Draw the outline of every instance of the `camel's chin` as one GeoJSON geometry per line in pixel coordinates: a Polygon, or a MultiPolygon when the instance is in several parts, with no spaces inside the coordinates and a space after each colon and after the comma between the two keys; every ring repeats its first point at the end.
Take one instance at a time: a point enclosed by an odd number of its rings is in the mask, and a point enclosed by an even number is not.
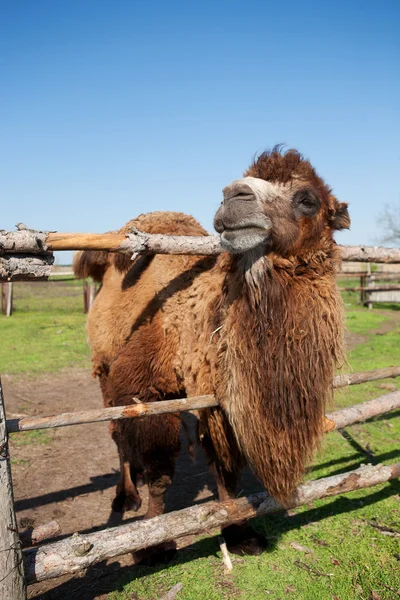
{"type": "Polygon", "coordinates": [[[226,230],[221,233],[221,246],[227,251],[234,254],[238,254],[247,252],[262,244],[267,244],[269,237],[269,232],[265,229],[254,227],[245,228],[234,230],[226,230]]]}

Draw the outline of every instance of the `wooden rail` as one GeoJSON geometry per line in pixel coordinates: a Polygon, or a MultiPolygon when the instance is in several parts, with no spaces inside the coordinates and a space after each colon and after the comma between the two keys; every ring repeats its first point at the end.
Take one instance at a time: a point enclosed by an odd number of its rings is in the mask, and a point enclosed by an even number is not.
{"type": "Polygon", "coordinates": [[[335,389],[348,386],[349,385],[355,385],[367,382],[400,376],[400,366],[394,366],[396,367],[391,367],[356,373],[339,375],[334,378],[333,386],[335,389]]]}
{"type": "MultiPolygon", "coordinates": [[[[141,417],[148,415],[157,415],[202,409],[218,406],[218,402],[212,394],[188,398],[144,403],[134,398],[135,404],[63,413],[58,415],[41,417],[26,417],[7,420],[7,428],[9,433],[31,430],[60,427],[73,425],[141,417]]],[[[342,413],[346,413],[348,420],[345,424],[349,425],[400,408],[400,391],[391,393],[352,407],[358,410],[344,409],[325,416],[328,420],[327,432],[340,427],[344,427],[342,413]],[[331,424],[337,422],[342,424],[338,426],[331,424]]],[[[368,381],[400,376],[400,367],[393,367],[369,372],[340,376],[335,379],[334,384],[335,388],[358,384],[368,381]]]]}
{"type": "MultiPolygon", "coordinates": [[[[27,582],[32,583],[46,580],[78,572],[104,560],[191,535],[212,531],[226,525],[255,517],[280,512],[283,508],[273,498],[264,493],[258,493],[251,496],[224,502],[212,501],[177,511],[84,535],[76,535],[60,541],[44,545],[36,549],[25,550],[24,554],[27,582]]],[[[294,508],[312,502],[317,499],[335,496],[347,492],[377,485],[398,477],[400,473],[400,462],[389,466],[377,465],[367,465],[346,473],[308,482],[298,487],[290,506],[294,508]]]]}
{"type": "Polygon", "coordinates": [[[373,276],[377,280],[385,280],[389,281],[394,280],[400,281],[400,271],[396,272],[392,271],[391,272],[383,271],[376,271],[372,273],[368,273],[367,271],[349,272],[343,272],[343,271],[338,274],[339,279],[345,278],[349,278],[358,279],[362,277],[368,277],[373,276]]]}
{"type": "MultiPolygon", "coordinates": [[[[130,418],[140,418],[150,415],[158,415],[202,409],[219,406],[214,396],[210,395],[182,399],[145,403],[66,413],[45,417],[26,417],[18,419],[11,419],[7,421],[7,428],[10,433],[22,431],[52,428],[130,418]]],[[[329,432],[400,408],[400,390],[368,401],[349,408],[339,410],[326,415],[326,431],[329,432]]]]}
{"type": "MultiPolygon", "coordinates": [[[[115,233],[96,234],[88,233],[51,233],[43,231],[34,231],[20,225],[18,231],[12,232],[0,230],[0,250],[3,255],[27,254],[42,255],[57,250],[104,250],[112,252],[121,252],[135,255],[148,253],[155,254],[217,255],[223,251],[220,241],[220,237],[215,235],[205,236],[174,236],[158,234],[148,234],[134,229],[126,235],[115,233]]],[[[343,260],[355,262],[400,263],[400,249],[366,246],[339,246],[343,260]]]]}
{"type": "Polygon", "coordinates": [[[25,417],[18,419],[11,419],[7,420],[7,428],[10,433],[14,432],[39,429],[52,428],[103,421],[118,420],[126,418],[136,418],[151,415],[159,415],[169,413],[173,413],[217,406],[218,404],[214,396],[208,395],[182,399],[144,403],[137,399],[132,398],[132,400],[136,400],[136,404],[64,413],[55,416],[41,417],[25,417]]]}
{"type": "Polygon", "coordinates": [[[46,281],[52,273],[52,265],[54,261],[54,257],[50,254],[44,255],[22,254],[7,254],[0,257],[0,282],[21,281],[29,281],[33,280],[40,281],[46,281]]]}
{"type": "Polygon", "coordinates": [[[371,286],[365,287],[361,286],[357,287],[340,287],[339,289],[340,291],[353,292],[361,291],[366,293],[371,292],[400,291],[400,285],[395,285],[387,284],[389,285],[371,286]]]}
{"type": "Polygon", "coordinates": [[[400,408],[400,391],[396,391],[379,397],[347,408],[342,409],[326,415],[325,431],[328,432],[348,426],[392,411],[400,408]]]}

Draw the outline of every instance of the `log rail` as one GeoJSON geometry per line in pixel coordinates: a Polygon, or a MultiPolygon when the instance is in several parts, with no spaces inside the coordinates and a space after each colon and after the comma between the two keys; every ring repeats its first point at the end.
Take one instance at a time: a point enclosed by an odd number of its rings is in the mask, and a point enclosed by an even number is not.
{"type": "MultiPolygon", "coordinates": [[[[32,583],[76,573],[104,560],[184,537],[212,531],[233,522],[237,522],[259,516],[276,513],[284,509],[273,498],[264,493],[258,493],[251,496],[225,502],[213,501],[158,516],[151,519],[142,520],[85,535],[77,535],[36,548],[24,551],[25,567],[27,582],[32,583]]],[[[298,487],[291,505],[292,508],[307,504],[315,500],[377,485],[398,477],[400,473],[400,463],[387,466],[381,465],[367,465],[346,473],[308,482],[298,487]]]]}
{"type": "MultiPolygon", "coordinates": [[[[158,234],[149,234],[133,229],[128,234],[108,233],[103,234],[81,233],[63,233],[32,230],[19,223],[15,232],[0,230],[0,281],[39,279],[45,279],[51,274],[52,252],[64,250],[101,250],[129,254],[133,258],[140,254],[153,254],[217,255],[223,252],[219,236],[214,235],[204,236],[173,236],[158,234]]],[[[339,246],[343,261],[395,264],[400,262],[400,249],[364,246],[339,246]]]]}
{"type": "MultiPolygon", "coordinates": [[[[175,236],[159,234],[148,234],[132,228],[131,232],[127,234],[111,233],[98,234],[88,233],[62,233],[31,230],[20,224],[16,232],[0,230],[0,254],[15,254],[22,253],[39,255],[62,250],[101,250],[134,254],[149,253],[172,254],[216,255],[223,251],[219,236],[214,235],[204,236],[175,236]]],[[[400,249],[366,246],[339,246],[344,261],[361,262],[400,263],[400,249]]]]}
{"type": "Polygon", "coordinates": [[[358,286],[360,287],[340,287],[338,290],[348,292],[357,292],[359,291],[367,293],[370,292],[381,292],[400,291],[400,285],[392,285],[388,284],[390,285],[385,285],[364,287],[358,286]]]}
{"type": "MultiPolygon", "coordinates": [[[[137,399],[133,398],[134,404],[104,408],[64,413],[58,415],[41,417],[26,417],[7,420],[7,429],[9,433],[31,430],[51,428],[129,418],[140,418],[145,416],[196,410],[219,406],[216,399],[212,394],[181,399],[144,403],[137,399]]],[[[342,409],[326,415],[326,431],[332,431],[400,408],[400,390],[357,405],[353,407],[342,409]]],[[[338,388],[400,375],[400,367],[392,367],[390,368],[335,377],[334,387],[338,388]]]]}

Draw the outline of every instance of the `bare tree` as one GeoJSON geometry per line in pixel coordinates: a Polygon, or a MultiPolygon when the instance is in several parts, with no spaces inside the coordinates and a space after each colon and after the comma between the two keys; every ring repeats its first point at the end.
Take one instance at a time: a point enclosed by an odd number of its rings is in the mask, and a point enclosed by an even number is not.
{"type": "Polygon", "coordinates": [[[378,223],[382,231],[382,235],[380,235],[379,240],[382,243],[389,243],[397,245],[400,245],[400,202],[395,205],[385,205],[384,209],[378,217],[378,223]]]}

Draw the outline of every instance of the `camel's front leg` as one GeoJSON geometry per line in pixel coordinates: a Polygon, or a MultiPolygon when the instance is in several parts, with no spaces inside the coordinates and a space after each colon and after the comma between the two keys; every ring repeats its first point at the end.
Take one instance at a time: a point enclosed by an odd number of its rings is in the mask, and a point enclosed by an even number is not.
{"type": "MultiPolygon", "coordinates": [[[[179,433],[180,429],[180,416],[175,414],[170,414],[161,416],[149,416],[135,423],[135,433],[137,454],[139,458],[145,481],[148,486],[148,507],[145,518],[152,518],[164,513],[165,494],[172,481],[175,465],[180,449],[179,433]]],[[[134,557],[136,562],[152,565],[161,560],[169,560],[176,550],[176,542],[168,542],[135,553],[134,557]]]]}
{"type": "MultiPolygon", "coordinates": [[[[242,459],[231,429],[221,409],[208,409],[201,412],[199,435],[201,442],[209,461],[209,467],[216,481],[219,500],[224,501],[236,498],[237,483],[243,463],[242,459]]],[[[266,547],[266,538],[254,530],[246,521],[242,522],[228,525],[222,529],[222,534],[230,551],[235,554],[242,555],[246,554],[259,556],[266,547]]]]}
{"type": "Polygon", "coordinates": [[[120,480],[117,485],[116,494],[112,504],[112,509],[117,512],[124,512],[128,510],[138,511],[141,506],[142,502],[136,486],[132,480],[132,474],[130,462],[124,454],[123,449],[118,445],[119,458],[120,460],[120,480]]]}

